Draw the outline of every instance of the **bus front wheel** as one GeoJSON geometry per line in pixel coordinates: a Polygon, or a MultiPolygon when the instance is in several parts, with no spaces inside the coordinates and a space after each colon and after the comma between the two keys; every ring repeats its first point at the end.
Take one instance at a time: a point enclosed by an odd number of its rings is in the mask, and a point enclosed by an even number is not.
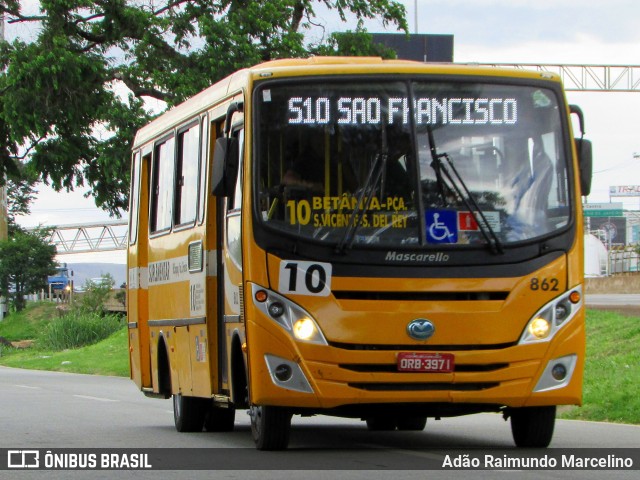
{"type": "Polygon", "coordinates": [[[515,408],[510,411],[511,423],[511,427],[513,438],[517,447],[526,448],[545,448],[549,445],[552,438],[555,424],[556,406],[548,406],[544,407],[533,407],[515,408]]]}
{"type": "Polygon", "coordinates": [[[253,438],[257,449],[262,450],[283,450],[288,446],[291,424],[291,414],[286,408],[271,406],[262,406],[252,405],[249,412],[251,419],[251,429],[253,438]]]}

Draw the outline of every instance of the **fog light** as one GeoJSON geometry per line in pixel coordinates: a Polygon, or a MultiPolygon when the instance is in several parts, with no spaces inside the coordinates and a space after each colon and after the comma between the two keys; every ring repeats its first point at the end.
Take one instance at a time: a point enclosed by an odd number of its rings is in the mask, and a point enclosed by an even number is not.
{"type": "Polygon", "coordinates": [[[549,321],[541,317],[538,317],[531,322],[529,326],[529,333],[538,339],[544,339],[549,335],[550,331],[550,326],[549,321]]]}
{"type": "Polygon", "coordinates": [[[285,382],[292,378],[292,370],[290,366],[286,364],[281,364],[276,367],[276,368],[274,372],[274,376],[280,381],[285,382]]]}
{"type": "Polygon", "coordinates": [[[316,329],[314,322],[308,318],[303,318],[295,322],[293,326],[293,332],[295,337],[300,340],[309,340],[315,335],[316,329]]]}
{"type": "Polygon", "coordinates": [[[564,380],[567,374],[567,370],[565,366],[563,364],[559,363],[553,366],[551,373],[552,375],[555,380],[560,381],[564,380]]]}
{"type": "Polygon", "coordinates": [[[269,305],[268,310],[271,317],[276,318],[280,317],[284,312],[284,307],[281,303],[277,302],[274,302],[269,305]]]}

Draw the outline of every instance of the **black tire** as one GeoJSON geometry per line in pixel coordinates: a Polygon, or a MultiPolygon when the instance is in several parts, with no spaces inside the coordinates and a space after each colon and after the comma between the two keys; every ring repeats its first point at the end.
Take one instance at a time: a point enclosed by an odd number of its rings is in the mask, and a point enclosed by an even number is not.
{"type": "Polygon", "coordinates": [[[556,409],[555,405],[546,407],[539,407],[517,408],[512,409],[510,414],[511,418],[511,427],[513,438],[517,447],[524,448],[545,448],[549,445],[553,435],[555,423],[556,409]]]}
{"type": "Polygon", "coordinates": [[[206,413],[204,421],[205,430],[209,432],[229,432],[234,430],[235,416],[235,408],[231,407],[226,408],[217,406],[211,404],[206,413]]]}
{"type": "Polygon", "coordinates": [[[427,421],[427,416],[415,416],[413,417],[402,417],[398,418],[396,423],[398,430],[403,431],[421,431],[425,428],[427,421]]]}
{"type": "Polygon", "coordinates": [[[396,429],[396,419],[393,417],[383,417],[378,416],[366,418],[366,424],[368,429],[372,431],[392,431],[396,429]]]}
{"type": "Polygon", "coordinates": [[[180,432],[198,432],[202,431],[208,402],[206,399],[194,397],[188,397],[176,393],[173,397],[174,419],[176,430],[180,432]]]}
{"type": "Polygon", "coordinates": [[[250,410],[252,434],[257,450],[282,450],[287,448],[289,441],[292,415],[286,408],[271,406],[260,406],[252,405],[250,410]]]}

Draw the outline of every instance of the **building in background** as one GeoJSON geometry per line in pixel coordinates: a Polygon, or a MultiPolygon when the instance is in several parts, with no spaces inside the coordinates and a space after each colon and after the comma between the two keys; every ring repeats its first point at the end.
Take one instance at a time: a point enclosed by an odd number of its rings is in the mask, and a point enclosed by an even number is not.
{"type": "Polygon", "coordinates": [[[453,56],[454,36],[446,34],[413,34],[407,35],[403,34],[383,33],[372,33],[374,43],[380,43],[396,51],[398,59],[419,61],[422,62],[453,62],[453,56]]]}

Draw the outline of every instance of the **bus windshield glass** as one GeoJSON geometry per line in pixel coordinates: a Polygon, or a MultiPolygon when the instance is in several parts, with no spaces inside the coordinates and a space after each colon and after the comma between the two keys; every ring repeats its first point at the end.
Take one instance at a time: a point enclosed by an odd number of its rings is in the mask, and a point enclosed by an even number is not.
{"type": "Polygon", "coordinates": [[[397,248],[449,244],[481,247],[493,241],[501,245],[544,237],[568,226],[570,218],[570,197],[565,145],[559,104],[555,91],[539,86],[466,82],[392,81],[367,78],[359,81],[272,82],[258,88],[256,105],[257,131],[255,146],[258,179],[257,211],[267,226],[300,238],[351,248],[378,246],[397,248]]]}

